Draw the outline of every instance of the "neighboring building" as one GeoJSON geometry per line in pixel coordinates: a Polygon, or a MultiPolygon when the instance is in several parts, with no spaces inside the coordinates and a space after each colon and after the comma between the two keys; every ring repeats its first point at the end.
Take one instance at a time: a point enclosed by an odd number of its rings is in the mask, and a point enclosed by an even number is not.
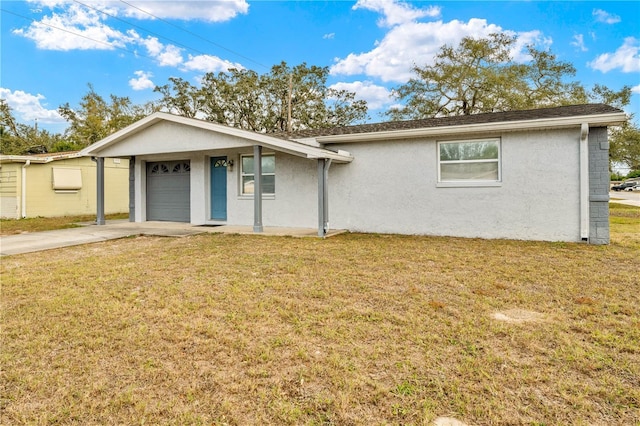
{"type": "Polygon", "coordinates": [[[362,232],[440,235],[447,236],[589,242],[601,245],[609,241],[608,202],[609,183],[607,126],[621,124],[627,119],[622,110],[599,104],[373,124],[310,131],[291,135],[261,134],[194,119],[157,112],[81,151],[84,156],[131,158],[131,217],[137,222],[152,220],[184,221],[197,225],[252,225],[257,233],[265,226],[318,227],[318,235],[325,235],[331,218],[331,228],[362,232]],[[254,198],[254,191],[262,194],[254,198]]]}
{"type": "MultiPolygon", "coordinates": [[[[0,217],[13,219],[29,217],[52,217],[74,215],[96,214],[96,162],[90,158],[81,156],[78,152],[68,152],[32,155],[0,155],[0,217]]],[[[105,161],[105,172],[110,182],[105,188],[107,203],[106,214],[127,212],[129,208],[128,188],[129,184],[129,160],[116,158],[105,161]]]]}

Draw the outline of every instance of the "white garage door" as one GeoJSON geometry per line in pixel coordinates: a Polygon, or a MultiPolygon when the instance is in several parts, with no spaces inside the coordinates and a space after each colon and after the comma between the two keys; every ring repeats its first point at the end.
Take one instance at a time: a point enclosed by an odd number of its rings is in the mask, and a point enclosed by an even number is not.
{"type": "Polygon", "coordinates": [[[147,220],[152,221],[163,221],[190,222],[190,163],[187,159],[182,161],[160,162],[147,163],[147,189],[146,193],[147,199],[147,220]]]}

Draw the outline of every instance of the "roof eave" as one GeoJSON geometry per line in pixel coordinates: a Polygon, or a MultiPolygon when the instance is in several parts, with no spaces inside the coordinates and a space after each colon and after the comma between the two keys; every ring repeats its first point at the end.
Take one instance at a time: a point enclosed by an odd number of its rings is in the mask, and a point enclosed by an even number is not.
{"type": "Polygon", "coordinates": [[[116,143],[141,131],[161,121],[167,121],[212,131],[244,139],[256,145],[306,158],[325,158],[344,163],[353,161],[353,156],[342,154],[290,140],[281,139],[267,135],[196,119],[157,112],[121,130],[82,150],[79,154],[83,156],[100,156],[100,152],[116,143]]]}
{"type": "Polygon", "coordinates": [[[0,162],[5,163],[25,163],[29,160],[31,164],[45,164],[54,161],[77,158],[82,156],[79,151],[71,154],[56,155],[55,153],[51,153],[51,155],[43,156],[21,155],[0,155],[0,162]]]}
{"type": "Polygon", "coordinates": [[[622,112],[604,114],[525,120],[457,125],[373,132],[350,134],[318,136],[314,139],[320,144],[361,142],[387,140],[408,139],[423,137],[453,136],[459,134],[500,132],[537,129],[558,128],[570,128],[586,123],[591,127],[598,126],[620,125],[627,121],[627,115],[622,112]]]}

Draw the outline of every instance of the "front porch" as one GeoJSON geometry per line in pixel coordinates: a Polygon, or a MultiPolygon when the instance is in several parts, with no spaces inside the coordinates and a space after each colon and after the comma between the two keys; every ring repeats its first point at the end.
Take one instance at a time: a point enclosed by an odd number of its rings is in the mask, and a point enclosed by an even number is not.
{"type": "MultiPolygon", "coordinates": [[[[102,228],[122,231],[128,235],[138,235],[180,237],[205,233],[240,234],[246,234],[270,236],[313,237],[318,237],[318,231],[314,228],[280,227],[264,226],[262,232],[256,233],[252,226],[232,225],[195,225],[187,223],[177,222],[156,221],[138,222],[131,222],[124,220],[107,220],[105,224],[98,228],[102,228]]],[[[329,237],[341,234],[347,232],[346,230],[333,229],[328,231],[325,237],[329,237]]],[[[95,223],[86,223],[85,225],[95,225],[95,223]]]]}
{"type": "MultiPolygon", "coordinates": [[[[323,237],[329,232],[328,177],[330,165],[350,163],[354,159],[348,152],[327,150],[315,143],[307,143],[231,128],[213,123],[162,113],[155,113],[83,150],[81,154],[95,158],[97,173],[97,225],[104,225],[104,157],[128,158],[130,167],[129,209],[131,222],[143,223],[149,220],[162,221],[182,221],[196,225],[232,223],[246,225],[253,223],[252,232],[261,233],[266,232],[266,226],[285,227],[286,231],[276,230],[271,232],[299,235],[297,229],[317,225],[315,235],[323,237]]],[[[234,229],[243,232],[244,226],[234,229]]]]}

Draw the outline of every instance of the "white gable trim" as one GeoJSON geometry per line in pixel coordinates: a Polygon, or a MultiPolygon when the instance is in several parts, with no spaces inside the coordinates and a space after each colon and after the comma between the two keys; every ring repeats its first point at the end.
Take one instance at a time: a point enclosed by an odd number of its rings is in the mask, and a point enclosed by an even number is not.
{"type": "Polygon", "coordinates": [[[312,159],[330,159],[339,163],[348,163],[354,159],[349,153],[342,151],[338,153],[294,141],[276,138],[268,135],[235,128],[201,120],[169,114],[161,112],[157,112],[115,133],[84,149],[80,152],[80,156],[94,156],[101,157],[101,152],[114,145],[160,122],[165,121],[206,130],[217,133],[240,138],[247,141],[248,146],[259,145],[269,149],[312,159]]]}

